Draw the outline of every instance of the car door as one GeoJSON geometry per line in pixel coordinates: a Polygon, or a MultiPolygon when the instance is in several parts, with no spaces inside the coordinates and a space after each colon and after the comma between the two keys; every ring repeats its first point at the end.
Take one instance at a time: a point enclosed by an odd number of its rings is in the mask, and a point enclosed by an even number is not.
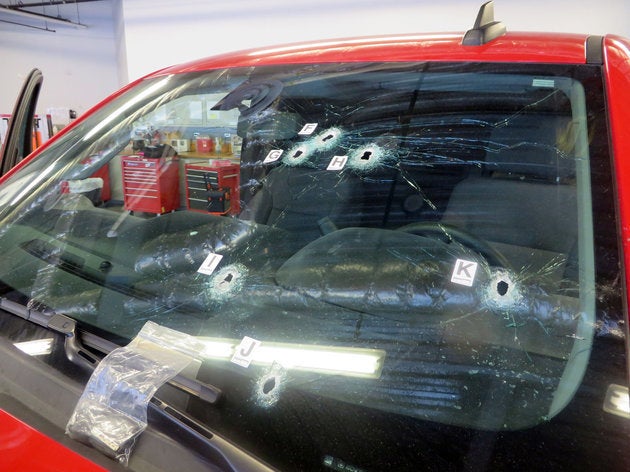
{"type": "Polygon", "coordinates": [[[43,80],[43,75],[41,71],[35,68],[28,75],[17,98],[9,124],[5,141],[2,147],[0,158],[0,175],[4,175],[14,166],[33,151],[32,138],[32,129],[36,106],[43,80]]]}

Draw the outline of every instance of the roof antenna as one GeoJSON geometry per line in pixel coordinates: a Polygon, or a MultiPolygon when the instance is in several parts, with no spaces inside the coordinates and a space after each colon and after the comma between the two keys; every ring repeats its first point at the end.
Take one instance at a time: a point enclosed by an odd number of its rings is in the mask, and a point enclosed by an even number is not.
{"type": "Polygon", "coordinates": [[[505,34],[506,28],[503,23],[494,19],[494,2],[491,0],[481,5],[475,22],[473,28],[466,32],[462,41],[462,45],[469,46],[479,46],[487,43],[505,34]]]}

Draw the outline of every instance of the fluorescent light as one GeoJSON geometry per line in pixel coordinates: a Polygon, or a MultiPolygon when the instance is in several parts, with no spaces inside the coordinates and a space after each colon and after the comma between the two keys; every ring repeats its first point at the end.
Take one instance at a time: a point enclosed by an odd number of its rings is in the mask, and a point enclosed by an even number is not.
{"type": "Polygon", "coordinates": [[[35,19],[44,21],[48,23],[52,23],[75,27],[78,28],[87,28],[87,26],[83,24],[64,19],[42,14],[32,12],[14,8],[10,8],[4,5],[0,5],[0,12],[8,13],[13,15],[31,19],[35,19]]]}
{"type": "Polygon", "coordinates": [[[616,415],[625,418],[630,419],[630,399],[628,387],[615,384],[610,384],[607,390],[603,409],[608,413],[616,415]]]}
{"type": "MultiPolygon", "coordinates": [[[[330,375],[339,375],[372,378],[380,377],[386,352],[384,350],[359,348],[269,342],[263,341],[251,354],[251,363],[259,365],[272,365],[277,363],[288,369],[320,373],[330,375]]],[[[201,355],[209,359],[230,360],[240,344],[241,340],[210,338],[197,338],[206,346],[201,355]]]]}
{"type": "Polygon", "coordinates": [[[215,359],[228,359],[232,357],[235,348],[238,344],[238,341],[234,340],[219,340],[204,338],[200,338],[200,341],[206,346],[202,354],[205,357],[215,359]]]}
{"type": "Polygon", "coordinates": [[[14,346],[29,355],[33,356],[46,355],[52,353],[52,348],[53,338],[46,338],[44,339],[28,341],[24,342],[14,343],[14,346]]]}

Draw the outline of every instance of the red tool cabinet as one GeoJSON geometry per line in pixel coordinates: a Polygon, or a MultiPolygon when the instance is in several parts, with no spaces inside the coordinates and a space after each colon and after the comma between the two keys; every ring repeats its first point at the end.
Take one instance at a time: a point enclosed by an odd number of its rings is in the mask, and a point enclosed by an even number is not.
{"type": "Polygon", "coordinates": [[[179,175],[177,158],[173,157],[151,158],[140,156],[122,156],[122,178],[125,210],[161,214],[176,210],[179,206],[179,175]]]}
{"type": "Polygon", "coordinates": [[[189,210],[220,215],[234,215],[240,213],[240,197],[239,192],[240,172],[239,165],[226,160],[216,160],[207,165],[191,164],[185,164],[186,182],[186,202],[189,210]]]}

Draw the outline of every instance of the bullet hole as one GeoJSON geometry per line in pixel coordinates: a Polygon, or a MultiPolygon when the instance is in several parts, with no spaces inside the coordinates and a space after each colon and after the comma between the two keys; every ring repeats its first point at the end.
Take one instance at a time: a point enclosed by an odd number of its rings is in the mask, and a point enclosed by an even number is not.
{"type": "Polygon", "coordinates": [[[268,394],[275,388],[276,384],[276,379],[275,377],[271,377],[264,382],[262,389],[263,394],[268,394]]]}
{"type": "Polygon", "coordinates": [[[509,284],[505,281],[502,280],[497,283],[496,289],[497,287],[497,291],[500,296],[505,296],[507,293],[509,289],[509,284]]]}
{"type": "Polygon", "coordinates": [[[517,278],[510,272],[504,269],[500,269],[492,272],[489,279],[482,292],[483,300],[487,307],[500,313],[505,313],[508,311],[516,309],[523,303],[523,295],[522,290],[517,278]]]}
{"type": "Polygon", "coordinates": [[[372,145],[364,146],[352,152],[349,157],[348,166],[354,170],[368,172],[381,166],[388,160],[388,156],[383,149],[377,145],[373,144],[372,145]]]}
{"type": "Polygon", "coordinates": [[[311,141],[309,141],[310,144],[320,151],[325,150],[330,150],[335,147],[338,143],[343,134],[342,130],[338,128],[331,128],[321,133],[317,136],[311,141]]]}
{"type": "Polygon", "coordinates": [[[312,155],[312,147],[308,144],[303,143],[295,146],[287,153],[283,159],[283,164],[290,166],[299,166],[307,163],[312,155]]]}
{"type": "Polygon", "coordinates": [[[242,289],[247,273],[247,269],[241,264],[231,264],[216,272],[210,280],[209,279],[205,295],[211,300],[216,301],[223,301],[237,293],[242,289]]]}
{"type": "Polygon", "coordinates": [[[285,386],[287,373],[281,365],[275,363],[257,380],[254,392],[254,401],[260,406],[266,408],[274,406],[279,400],[285,386]]]}

